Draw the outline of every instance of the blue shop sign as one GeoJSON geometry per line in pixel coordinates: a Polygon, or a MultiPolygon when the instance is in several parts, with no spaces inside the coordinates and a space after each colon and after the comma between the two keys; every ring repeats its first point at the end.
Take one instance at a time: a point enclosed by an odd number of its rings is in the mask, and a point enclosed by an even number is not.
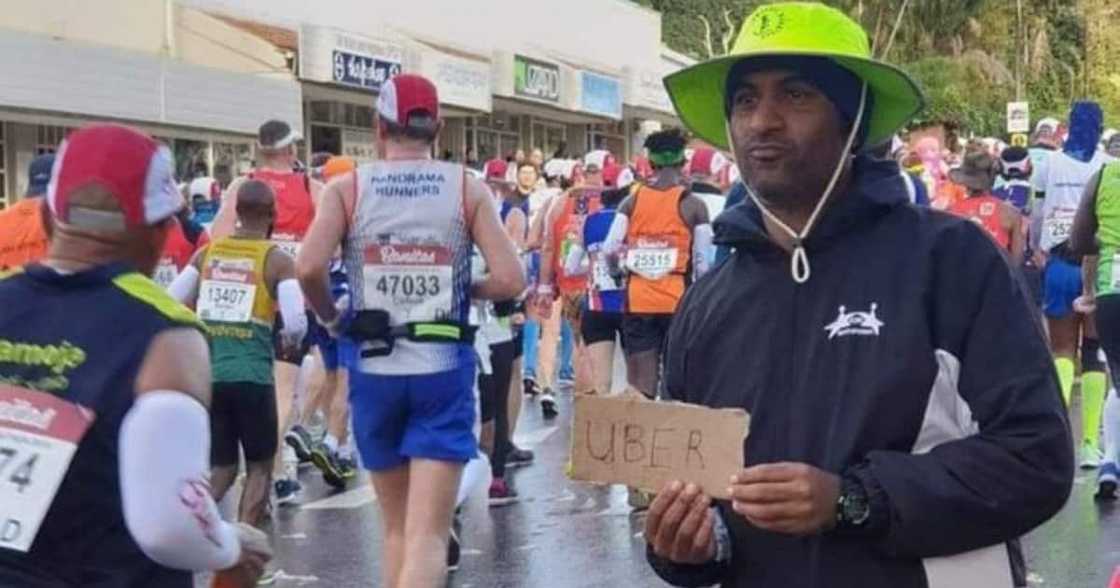
{"type": "Polygon", "coordinates": [[[622,119],[622,89],[620,81],[614,78],[584,71],[581,76],[581,108],[586,112],[616,119],[622,119]]]}

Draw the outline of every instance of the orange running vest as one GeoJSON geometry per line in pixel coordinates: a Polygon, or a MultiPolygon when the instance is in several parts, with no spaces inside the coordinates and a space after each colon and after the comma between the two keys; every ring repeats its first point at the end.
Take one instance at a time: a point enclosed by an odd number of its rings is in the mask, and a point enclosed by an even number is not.
{"type": "Polygon", "coordinates": [[[0,213],[0,270],[8,268],[18,267],[41,259],[47,255],[48,239],[43,225],[42,212],[42,197],[21,199],[0,213]]]}
{"type": "Polygon", "coordinates": [[[971,197],[955,203],[950,207],[949,211],[959,216],[970,219],[980,225],[997,243],[1006,252],[1010,247],[1010,236],[1007,230],[1002,227],[1001,208],[1002,201],[995,197],[989,195],[985,196],[971,197]]]}
{"type": "Polygon", "coordinates": [[[634,194],[634,208],[630,215],[626,239],[626,262],[630,272],[627,289],[628,309],[629,313],[670,314],[674,313],[687,285],[687,274],[690,268],[692,239],[691,229],[680,216],[680,204],[686,190],[682,187],[660,190],[643,186],[634,194]]]}
{"type": "Polygon", "coordinates": [[[552,240],[554,281],[559,293],[565,295],[572,295],[584,292],[587,288],[587,271],[576,274],[568,274],[564,268],[564,261],[573,246],[582,245],[583,223],[588,216],[597,212],[602,208],[601,199],[601,188],[572,189],[564,198],[562,213],[557,217],[552,227],[552,240]]]}
{"type": "Polygon", "coordinates": [[[266,183],[272,188],[276,199],[276,216],[272,237],[273,241],[283,241],[302,242],[315,215],[314,203],[311,197],[307,175],[302,173],[261,169],[250,172],[249,177],[266,183]]]}

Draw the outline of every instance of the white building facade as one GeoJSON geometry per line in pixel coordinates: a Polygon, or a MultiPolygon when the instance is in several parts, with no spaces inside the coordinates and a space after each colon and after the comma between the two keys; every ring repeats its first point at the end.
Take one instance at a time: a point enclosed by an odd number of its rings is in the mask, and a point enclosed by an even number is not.
{"type": "Polygon", "coordinates": [[[271,117],[286,120],[304,132],[303,157],[325,151],[369,160],[377,156],[372,107],[381,83],[401,71],[422,73],[438,84],[446,123],[436,154],[474,163],[505,156],[518,149],[540,148],[547,154],[577,155],[593,148],[608,148],[624,160],[639,153],[642,138],[658,127],[677,123],[660,78],[692,62],[660,44],[661,15],[623,0],[486,0],[471,3],[436,0],[170,0],[42,0],[34,5],[0,12],[0,130],[0,204],[19,196],[26,185],[26,165],[36,154],[53,150],[68,130],[94,120],[115,120],[138,126],[172,145],[181,179],[207,173],[225,181],[251,166],[253,137],[258,124],[271,117]]]}

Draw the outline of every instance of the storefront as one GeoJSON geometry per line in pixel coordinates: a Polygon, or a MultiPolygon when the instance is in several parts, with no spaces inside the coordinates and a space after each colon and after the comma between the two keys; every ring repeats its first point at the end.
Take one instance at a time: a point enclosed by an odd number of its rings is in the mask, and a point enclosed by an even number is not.
{"type": "MultiPolygon", "coordinates": [[[[479,153],[476,141],[476,117],[488,117],[493,107],[492,95],[491,66],[489,59],[463,50],[420,40],[414,45],[418,52],[418,71],[436,85],[439,94],[444,127],[437,142],[436,151],[441,158],[466,162],[469,150],[479,153]]],[[[501,136],[488,134],[483,140],[497,150],[502,142],[501,136]]],[[[487,127],[497,126],[488,122],[487,127]]]]}
{"type": "Polygon", "coordinates": [[[624,160],[629,160],[629,147],[623,122],[623,95],[622,82],[615,77],[584,70],[579,73],[580,81],[580,110],[594,116],[606,118],[608,121],[590,123],[587,130],[587,149],[605,149],[624,160]]]}
{"type": "Polygon", "coordinates": [[[361,161],[373,160],[377,154],[376,136],[374,132],[374,101],[382,85],[406,67],[409,55],[405,39],[377,39],[328,27],[302,26],[299,35],[299,76],[303,81],[304,114],[307,128],[305,158],[319,152],[347,155],[361,161]]]}
{"type": "Polygon", "coordinates": [[[195,172],[213,175],[247,165],[250,145],[261,121],[274,117],[289,117],[297,124],[300,120],[300,87],[291,77],[247,74],[201,66],[136,50],[69,41],[46,35],[6,29],[0,36],[0,78],[21,82],[0,84],[0,201],[9,202],[26,191],[28,163],[38,154],[55,150],[68,131],[92,122],[120,120],[167,142],[175,150],[178,177],[188,180],[195,172]]]}

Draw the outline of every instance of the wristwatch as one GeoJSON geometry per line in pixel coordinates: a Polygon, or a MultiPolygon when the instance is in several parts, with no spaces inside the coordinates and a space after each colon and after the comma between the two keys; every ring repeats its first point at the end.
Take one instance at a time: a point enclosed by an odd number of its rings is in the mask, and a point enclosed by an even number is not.
{"type": "Polygon", "coordinates": [[[867,492],[862,483],[854,477],[844,476],[841,483],[841,490],[837,502],[837,508],[836,521],[838,530],[857,530],[866,525],[871,516],[871,510],[867,492]]]}

